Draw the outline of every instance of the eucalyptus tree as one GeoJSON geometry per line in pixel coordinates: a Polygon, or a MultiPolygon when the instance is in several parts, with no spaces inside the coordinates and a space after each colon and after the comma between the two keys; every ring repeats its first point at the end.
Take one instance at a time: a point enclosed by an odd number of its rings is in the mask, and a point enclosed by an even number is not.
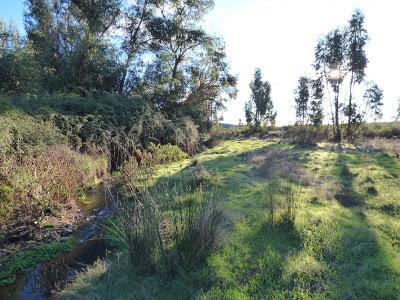
{"type": "Polygon", "coordinates": [[[188,58],[188,64],[185,68],[184,72],[187,84],[184,100],[179,104],[187,114],[189,111],[194,119],[198,119],[198,123],[202,125],[201,119],[205,117],[206,124],[210,124],[212,119],[216,119],[218,111],[225,109],[225,105],[228,100],[236,98],[237,94],[237,77],[231,74],[228,64],[226,60],[226,55],[224,45],[220,39],[213,38],[205,45],[188,58]]]}
{"type": "Polygon", "coordinates": [[[28,42],[36,53],[35,59],[39,66],[41,81],[44,89],[50,91],[58,90],[67,86],[78,86],[89,90],[94,89],[103,90],[111,92],[116,90],[116,85],[120,70],[119,64],[115,59],[117,50],[109,38],[112,31],[116,25],[121,13],[122,0],[26,0],[25,25],[28,42]]]}
{"type": "Polygon", "coordinates": [[[337,28],[329,33],[319,41],[315,50],[315,60],[314,67],[317,73],[319,79],[324,79],[331,87],[334,94],[334,113],[332,117],[335,130],[335,138],[337,141],[341,140],[341,135],[339,111],[340,107],[339,98],[341,89],[346,71],[347,64],[346,55],[346,36],[344,28],[337,28]]]}
{"type": "Polygon", "coordinates": [[[253,106],[251,101],[247,101],[245,104],[244,111],[245,109],[245,114],[246,124],[250,126],[251,126],[254,118],[253,110],[253,106]]]}
{"type": "Polygon", "coordinates": [[[309,78],[302,76],[298,81],[298,85],[294,92],[295,96],[295,104],[297,123],[303,125],[307,122],[308,109],[310,94],[309,88],[310,80],[309,78]]]}
{"type": "Polygon", "coordinates": [[[37,83],[38,73],[38,69],[33,59],[34,53],[29,45],[27,45],[21,36],[17,27],[14,23],[7,23],[0,19],[0,90],[7,91],[12,91],[20,93],[30,92],[31,93],[36,91],[38,87],[37,83]]]}
{"type": "Polygon", "coordinates": [[[395,120],[398,121],[400,120],[400,97],[396,100],[398,101],[398,105],[396,113],[397,115],[395,116],[395,120]]]}
{"type": "Polygon", "coordinates": [[[127,7],[123,11],[121,21],[117,28],[122,32],[122,37],[121,50],[124,55],[121,67],[122,67],[122,73],[120,79],[118,90],[119,93],[126,93],[130,92],[137,82],[134,72],[134,68],[142,64],[142,54],[148,54],[149,46],[152,39],[148,26],[153,17],[155,6],[153,0],[137,0],[128,3],[127,7]],[[129,78],[131,74],[134,78],[129,78]]]}
{"type": "Polygon", "coordinates": [[[324,117],[322,104],[324,93],[323,95],[324,88],[322,80],[318,79],[313,79],[315,80],[311,80],[310,86],[311,85],[312,94],[308,116],[310,121],[314,126],[318,126],[322,125],[323,119],[324,117]]]}
{"type": "Polygon", "coordinates": [[[164,85],[163,103],[158,103],[168,111],[173,111],[178,103],[183,101],[185,93],[185,66],[189,57],[197,50],[204,47],[210,42],[210,38],[206,32],[198,25],[204,16],[213,7],[213,1],[205,0],[195,0],[191,1],[179,0],[158,0],[154,2],[157,11],[148,26],[152,36],[151,48],[159,64],[163,69],[164,76],[168,84],[164,85]]]}
{"type": "Polygon", "coordinates": [[[346,47],[347,65],[348,72],[350,73],[349,94],[347,109],[347,115],[348,119],[347,128],[347,134],[351,135],[351,119],[357,112],[356,108],[353,103],[353,93],[355,85],[362,83],[365,77],[365,71],[368,61],[365,50],[366,44],[369,38],[367,31],[364,26],[364,16],[360,10],[356,10],[349,21],[346,38],[347,43],[346,47]]]}
{"type": "Polygon", "coordinates": [[[251,123],[257,127],[263,124],[267,124],[274,125],[275,123],[276,113],[273,108],[273,104],[270,93],[271,93],[271,84],[267,81],[263,81],[261,70],[257,68],[254,74],[253,79],[250,84],[251,93],[251,98],[245,106],[246,120],[251,116],[251,123]]]}
{"type": "Polygon", "coordinates": [[[363,96],[367,107],[371,113],[374,120],[375,121],[379,120],[383,117],[382,111],[383,101],[382,103],[383,95],[383,90],[375,83],[370,83],[363,96]]]}
{"type": "Polygon", "coordinates": [[[360,120],[359,116],[360,112],[358,107],[354,102],[354,88],[364,82],[365,78],[365,72],[368,62],[365,47],[369,38],[367,31],[364,26],[364,16],[361,11],[355,10],[346,27],[340,27],[328,33],[327,35],[320,39],[315,50],[315,60],[314,67],[319,78],[325,81],[332,89],[334,96],[334,110],[332,113],[332,119],[335,130],[335,136],[337,141],[341,140],[340,114],[341,110],[347,118],[347,135],[350,136],[352,125],[356,120],[360,120]],[[347,82],[349,86],[347,93],[349,98],[341,100],[341,93],[345,94],[344,86],[347,82]]]}

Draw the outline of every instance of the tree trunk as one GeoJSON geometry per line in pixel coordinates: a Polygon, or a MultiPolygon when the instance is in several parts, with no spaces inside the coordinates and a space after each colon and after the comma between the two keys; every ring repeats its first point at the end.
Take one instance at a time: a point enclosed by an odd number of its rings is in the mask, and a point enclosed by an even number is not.
{"type": "Polygon", "coordinates": [[[349,138],[351,134],[351,126],[352,104],[352,98],[353,86],[354,78],[354,74],[353,71],[351,75],[350,86],[349,94],[348,115],[347,133],[347,138],[349,138]]]}
{"type": "Polygon", "coordinates": [[[335,125],[336,129],[335,136],[335,141],[340,142],[341,140],[341,133],[339,119],[339,85],[340,84],[336,83],[335,90],[335,125]]]}
{"type": "Polygon", "coordinates": [[[122,75],[119,85],[118,92],[119,94],[123,94],[125,85],[126,78],[127,76],[128,70],[132,57],[131,53],[129,53],[126,61],[123,68],[122,75]]]}

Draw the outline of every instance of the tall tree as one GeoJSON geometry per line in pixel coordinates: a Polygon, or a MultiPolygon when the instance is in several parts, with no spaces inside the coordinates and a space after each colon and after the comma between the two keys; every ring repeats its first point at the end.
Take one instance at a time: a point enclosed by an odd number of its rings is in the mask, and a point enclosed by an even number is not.
{"type": "Polygon", "coordinates": [[[246,113],[248,116],[252,115],[252,123],[257,127],[263,124],[267,124],[274,125],[275,123],[276,113],[273,108],[273,104],[270,93],[271,93],[271,84],[267,81],[263,81],[261,71],[258,67],[255,71],[253,79],[250,84],[251,93],[251,98],[249,102],[245,107],[245,112],[249,109],[251,109],[251,114],[246,113]]]}
{"type": "Polygon", "coordinates": [[[363,82],[365,75],[365,71],[368,61],[365,50],[365,47],[368,40],[368,35],[367,31],[364,27],[364,16],[360,10],[356,10],[349,21],[346,35],[347,45],[346,55],[348,60],[347,64],[347,68],[350,73],[349,91],[349,95],[347,111],[348,122],[347,125],[347,135],[351,135],[351,119],[356,112],[355,108],[352,101],[353,99],[353,93],[355,85],[363,82]]]}
{"type": "Polygon", "coordinates": [[[338,28],[330,32],[319,41],[315,50],[315,60],[314,67],[319,78],[325,81],[329,87],[333,90],[334,98],[334,110],[332,118],[335,131],[335,137],[338,142],[342,136],[341,132],[340,111],[347,117],[347,136],[350,137],[352,133],[353,124],[359,122],[363,119],[362,113],[359,105],[355,102],[354,93],[355,88],[365,81],[365,72],[368,62],[365,47],[369,38],[367,31],[364,26],[364,16],[361,11],[356,10],[349,21],[347,27],[338,28]],[[348,94],[348,99],[341,98],[345,83],[349,85],[348,94]]]}
{"type": "Polygon", "coordinates": [[[339,112],[340,106],[339,99],[341,88],[346,71],[347,64],[346,57],[346,35],[344,29],[338,28],[329,33],[319,41],[315,50],[315,61],[314,66],[320,78],[324,78],[330,85],[334,93],[334,117],[333,117],[335,132],[335,138],[338,142],[341,138],[341,134],[339,112]]]}
{"type": "Polygon", "coordinates": [[[134,86],[134,81],[129,81],[129,73],[134,62],[137,66],[140,62],[140,55],[144,53],[148,50],[148,46],[152,39],[150,32],[147,25],[153,17],[154,5],[154,1],[150,0],[137,0],[130,3],[127,8],[122,13],[122,23],[118,26],[122,31],[123,39],[121,45],[121,49],[124,54],[122,65],[122,72],[119,84],[118,91],[120,93],[129,93],[134,86]]]}
{"type": "Polygon", "coordinates": [[[308,107],[310,95],[309,89],[310,79],[306,77],[302,76],[298,81],[298,85],[294,92],[295,96],[295,104],[297,123],[303,125],[306,123],[307,119],[308,107]]]}
{"type": "Polygon", "coordinates": [[[245,117],[247,125],[252,125],[253,119],[254,119],[253,110],[252,102],[251,101],[247,101],[245,104],[244,111],[245,109],[245,117]]]}
{"type": "Polygon", "coordinates": [[[310,103],[309,118],[311,122],[314,126],[318,126],[322,125],[323,119],[324,117],[322,104],[323,96],[323,84],[321,80],[320,79],[316,79],[311,81],[312,95],[312,99],[310,103]]]}
{"type": "Polygon", "coordinates": [[[109,40],[111,31],[115,28],[121,10],[122,0],[26,0],[25,20],[28,42],[32,47],[36,55],[35,59],[40,67],[42,87],[46,90],[51,91],[57,90],[67,87],[82,87],[88,90],[102,90],[111,92],[115,90],[120,74],[119,62],[115,59],[116,55],[114,44],[109,40]]]}
{"type": "Polygon", "coordinates": [[[383,95],[383,90],[375,83],[370,83],[369,87],[367,89],[364,94],[364,98],[367,107],[370,111],[374,120],[375,121],[376,121],[382,118],[383,115],[382,112],[383,101],[382,103],[383,95]]]}
{"type": "Polygon", "coordinates": [[[38,75],[38,68],[34,60],[34,53],[29,45],[26,45],[24,41],[20,36],[19,31],[14,23],[7,24],[2,20],[0,18],[0,90],[7,91],[11,91],[20,93],[24,93],[28,92],[32,93],[37,91],[38,87],[37,83],[38,75]]]}
{"type": "Polygon", "coordinates": [[[196,0],[192,1],[178,0],[157,0],[155,3],[158,14],[149,23],[149,29],[153,38],[151,47],[155,54],[158,61],[158,66],[162,68],[163,76],[165,81],[163,95],[159,99],[164,102],[158,104],[169,112],[174,110],[179,102],[183,100],[185,96],[185,64],[190,56],[197,50],[202,48],[210,42],[210,38],[199,25],[204,15],[210,10],[213,5],[213,1],[207,0],[196,0]]]}

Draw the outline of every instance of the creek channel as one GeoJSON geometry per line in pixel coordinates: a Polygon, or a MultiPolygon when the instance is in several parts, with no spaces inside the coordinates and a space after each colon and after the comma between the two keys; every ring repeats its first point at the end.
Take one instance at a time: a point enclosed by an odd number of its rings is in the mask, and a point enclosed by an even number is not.
{"type": "Polygon", "coordinates": [[[102,225],[106,219],[110,217],[114,211],[104,186],[103,183],[94,189],[85,197],[85,203],[79,205],[82,211],[87,216],[84,220],[71,235],[79,241],[74,250],[62,254],[46,262],[39,263],[36,267],[26,272],[18,274],[15,282],[10,285],[0,287],[0,300],[41,300],[53,298],[54,292],[62,288],[75,277],[77,273],[83,270],[89,265],[94,263],[97,259],[105,257],[112,252],[112,248],[102,236],[102,225]]]}

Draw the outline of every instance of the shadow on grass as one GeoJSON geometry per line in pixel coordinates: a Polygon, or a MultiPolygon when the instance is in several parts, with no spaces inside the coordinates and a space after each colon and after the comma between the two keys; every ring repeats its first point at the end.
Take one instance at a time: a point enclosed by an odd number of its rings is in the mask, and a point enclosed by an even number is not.
{"type": "Polygon", "coordinates": [[[345,210],[337,216],[337,229],[340,233],[337,246],[330,259],[323,258],[333,272],[334,279],[331,285],[327,287],[336,297],[343,299],[393,299],[397,297],[399,290],[399,271],[392,263],[394,258],[392,248],[385,243],[373,230],[364,211],[364,196],[356,192],[354,186],[354,178],[357,176],[349,169],[347,157],[339,153],[338,156],[338,166],[341,168],[339,173],[342,189],[335,197],[345,210]]]}
{"type": "MultiPolygon", "coordinates": [[[[311,215],[305,221],[312,229],[300,231],[291,223],[277,223],[274,228],[268,228],[265,205],[266,197],[265,178],[257,177],[253,171],[257,165],[249,165],[246,160],[254,154],[282,147],[274,144],[265,147],[258,151],[246,151],[230,154],[225,152],[214,158],[201,162],[206,167],[218,171],[221,177],[217,184],[223,191],[224,206],[229,213],[235,212],[236,218],[229,229],[225,245],[209,258],[207,264],[168,283],[162,283],[158,277],[136,278],[134,294],[143,297],[146,291],[153,291],[150,295],[156,298],[171,299],[196,297],[200,295],[205,299],[250,298],[300,298],[319,297],[329,299],[395,299],[400,291],[400,273],[392,264],[393,258],[389,248],[373,231],[363,210],[363,198],[355,189],[355,176],[349,167],[349,157],[339,153],[337,159],[337,178],[341,184],[341,188],[337,195],[337,200],[343,206],[330,208],[326,223],[321,223],[320,218],[311,215]],[[287,278],[287,270],[291,265],[292,272],[287,278]],[[311,236],[312,240],[311,245],[307,239],[311,236]],[[313,269],[313,264],[322,267],[313,269]]],[[[157,184],[190,181],[190,165],[174,175],[161,177],[157,184]]],[[[298,152],[294,159],[304,156],[304,163],[308,161],[306,153],[314,150],[294,147],[289,152],[298,152]]],[[[116,278],[111,280],[122,290],[127,283],[118,285],[120,274],[115,274],[116,278]]],[[[115,292],[117,286],[112,286],[115,292]]]]}

